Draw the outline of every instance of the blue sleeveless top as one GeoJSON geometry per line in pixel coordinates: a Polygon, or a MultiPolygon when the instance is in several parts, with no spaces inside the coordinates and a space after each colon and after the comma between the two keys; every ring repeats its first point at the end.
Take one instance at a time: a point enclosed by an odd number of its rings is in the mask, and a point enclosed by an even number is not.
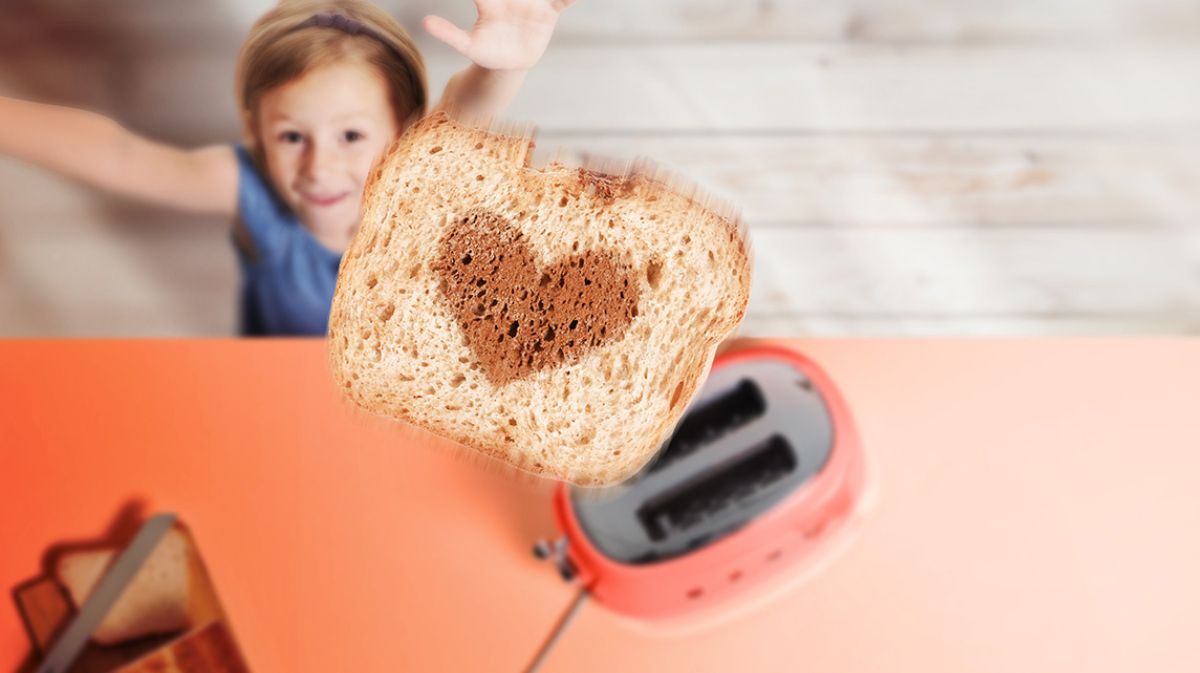
{"type": "Polygon", "coordinates": [[[246,250],[234,235],[241,273],[239,331],[246,336],[284,335],[325,335],[341,256],[323,245],[306,229],[289,207],[280,200],[242,145],[235,145],[238,164],[238,214],[254,251],[246,250]]]}

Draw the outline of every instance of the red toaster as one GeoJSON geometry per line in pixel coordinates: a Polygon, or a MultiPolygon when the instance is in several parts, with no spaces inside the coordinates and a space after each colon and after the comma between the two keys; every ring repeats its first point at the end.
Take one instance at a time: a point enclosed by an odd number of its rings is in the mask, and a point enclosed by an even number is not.
{"type": "Polygon", "coordinates": [[[553,508],[560,537],[555,543],[539,542],[533,550],[537,556],[554,560],[560,573],[613,612],[639,619],[663,619],[707,610],[770,580],[823,545],[855,510],[864,488],[864,458],[859,438],[845,402],[827,375],[809,359],[785,348],[759,345],[717,356],[706,381],[663,448],[647,467],[621,485],[597,491],[560,484],[553,495],[553,508]]]}

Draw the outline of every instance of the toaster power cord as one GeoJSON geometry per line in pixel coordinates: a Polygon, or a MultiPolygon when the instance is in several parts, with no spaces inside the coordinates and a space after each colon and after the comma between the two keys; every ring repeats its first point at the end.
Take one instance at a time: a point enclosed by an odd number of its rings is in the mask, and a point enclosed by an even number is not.
{"type": "Polygon", "coordinates": [[[585,601],[588,593],[586,588],[581,587],[575,594],[567,608],[563,611],[554,627],[548,635],[529,666],[524,673],[533,673],[538,670],[565,630],[585,601]]]}

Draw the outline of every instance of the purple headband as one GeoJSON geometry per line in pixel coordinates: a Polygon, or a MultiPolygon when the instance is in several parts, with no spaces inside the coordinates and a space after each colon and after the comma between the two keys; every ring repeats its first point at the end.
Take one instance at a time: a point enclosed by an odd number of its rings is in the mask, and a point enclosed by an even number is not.
{"type": "Polygon", "coordinates": [[[332,11],[325,11],[313,15],[293,28],[293,31],[309,27],[324,27],[333,28],[351,35],[364,35],[391,46],[380,34],[366,25],[354,19],[332,11]]]}
{"type": "Polygon", "coordinates": [[[406,70],[414,91],[419,97],[420,104],[423,108],[425,92],[417,80],[412,68],[408,63],[408,58],[394,45],[375,30],[357,20],[333,11],[324,11],[313,15],[304,21],[293,27],[290,32],[312,27],[332,28],[353,36],[361,35],[373,39],[382,44],[398,56],[407,65],[406,70]]]}

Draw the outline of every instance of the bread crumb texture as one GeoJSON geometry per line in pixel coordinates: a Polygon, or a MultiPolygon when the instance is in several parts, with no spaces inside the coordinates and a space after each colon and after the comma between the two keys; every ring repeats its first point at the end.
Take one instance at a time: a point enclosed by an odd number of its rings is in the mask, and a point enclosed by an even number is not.
{"type": "Polygon", "coordinates": [[[374,412],[418,425],[520,468],[582,485],[610,485],[631,476],[653,456],[702,382],[718,344],[740,324],[749,297],[750,257],[746,233],[735,211],[642,159],[620,167],[530,167],[532,134],[511,128],[484,129],[462,125],[439,113],[421,120],[401,136],[375,168],[365,188],[362,225],[342,262],[330,318],[329,349],[334,379],[350,400],[374,412]]]}
{"type": "MultiPolygon", "coordinates": [[[[190,626],[188,612],[191,578],[189,571],[190,546],[185,535],[176,528],[171,528],[158,544],[92,635],[94,641],[105,646],[149,635],[175,632],[190,626]]],[[[116,551],[106,549],[75,552],[60,558],[56,570],[59,582],[63,585],[76,608],[81,607],[116,558],[116,551]]]]}

